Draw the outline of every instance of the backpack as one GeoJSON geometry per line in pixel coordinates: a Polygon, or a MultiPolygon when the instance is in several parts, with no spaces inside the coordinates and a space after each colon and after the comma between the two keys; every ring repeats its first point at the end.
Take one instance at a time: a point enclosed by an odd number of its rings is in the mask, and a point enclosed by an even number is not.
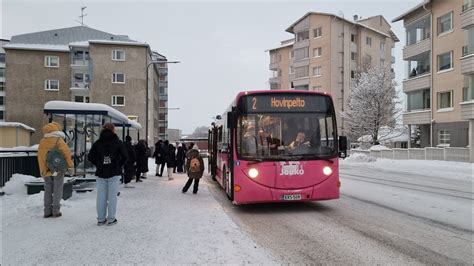
{"type": "Polygon", "coordinates": [[[115,163],[116,165],[115,158],[115,157],[113,145],[105,144],[101,144],[103,145],[98,145],[98,152],[97,163],[98,163],[97,167],[103,169],[107,168],[109,169],[113,169],[114,165],[115,163]]]}
{"type": "Polygon", "coordinates": [[[190,166],[189,171],[194,173],[202,171],[201,170],[201,164],[199,159],[195,157],[193,157],[190,162],[190,166]]]}
{"type": "Polygon", "coordinates": [[[48,152],[46,156],[46,164],[49,170],[54,173],[58,173],[58,172],[66,170],[67,166],[66,160],[65,157],[59,149],[58,145],[59,139],[59,137],[54,147],[49,151],[48,152]]]}

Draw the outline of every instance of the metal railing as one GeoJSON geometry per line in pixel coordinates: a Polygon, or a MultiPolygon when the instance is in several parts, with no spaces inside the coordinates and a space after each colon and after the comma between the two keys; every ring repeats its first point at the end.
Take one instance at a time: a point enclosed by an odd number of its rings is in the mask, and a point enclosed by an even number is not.
{"type": "Polygon", "coordinates": [[[19,150],[20,151],[0,151],[0,187],[4,187],[5,183],[9,181],[13,174],[18,174],[29,175],[39,177],[40,173],[37,158],[37,152],[28,150],[23,151],[19,150]]]}
{"type": "Polygon", "coordinates": [[[398,148],[383,150],[349,150],[348,153],[350,155],[356,153],[362,153],[375,158],[379,158],[401,160],[415,159],[418,160],[440,160],[449,161],[468,162],[470,161],[469,148],[450,147],[446,148],[426,147],[428,148],[416,148],[404,149],[398,148]]]}

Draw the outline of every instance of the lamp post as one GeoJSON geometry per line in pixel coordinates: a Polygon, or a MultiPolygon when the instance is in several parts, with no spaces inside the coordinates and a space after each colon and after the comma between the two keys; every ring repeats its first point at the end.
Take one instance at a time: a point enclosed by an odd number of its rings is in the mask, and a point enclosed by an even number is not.
{"type": "MultiPolygon", "coordinates": [[[[148,145],[149,137],[148,129],[149,119],[149,114],[148,116],[149,110],[149,98],[148,100],[149,94],[149,81],[148,83],[149,76],[148,72],[151,65],[162,63],[166,63],[168,64],[170,63],[175,64],[180,63],[180,61],[176,61],[158,60],[153,60],[149,62],[146,67],[146,106],[145,119],[146,119],[145,123],[145,127],[146,133],[145,131],[146,141],[148,145]]],[[[159,78],[159,73],[157,74],[158,78],[159,78]]]]}

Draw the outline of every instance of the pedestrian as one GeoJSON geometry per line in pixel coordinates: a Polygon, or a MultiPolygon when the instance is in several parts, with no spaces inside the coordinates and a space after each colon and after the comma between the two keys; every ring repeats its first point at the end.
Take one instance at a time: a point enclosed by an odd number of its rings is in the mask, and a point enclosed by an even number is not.
{"type": "Polygon", "coordinates": [[[44,136],[39,145],[37,157],[41,176],[44,180],[44,218],[54,217],[53,218],[62,216],[60,209],[60,201],[63,195],[64,174],[69,167],[71,174],[72,172],[71,168],[75,166],[71,158],[71,153],[65,141],[65,134],[61,131],[61,127],[56,121],[45,125],[42,129],[44,136]]]}
{"type": "Polygon", "coordinates": [[[117,201],[117,194],[118,194],[120,178],[122,174],[122,168],[128,159],[128,155],[126,147],[119,139],[115,132],[115,126],[111,123],[106,123],[103,127],[99,138],[92,146],[88,155],[88,160],[96,167],[97,199],[97,225],[101,226],[106,224],[109,225],[113,225],[117,223],[116,215],[117,201]]]}
{"type": "Polygon", "coordinates": [[[173,171],[175,167],[176,163],[176,158],[175,154],[176,150],[173,144],[168,144],[167,154],[166,158],[167,170],[168,176],[168,180],[173,180],[173,171]]]}
{"type": "Polygon", "coordinates": [[[131,137],[127,135],[126,138],[125,146],[127,151],[128,156],[128,160],[125,164],[124,171],[124,187],[127,188],[134,188],[134,186],[130,184],[131,180],[135,176],[136,172],[136,156],[135,149],[131,143],[132,139],[131,137]]]}
{"type": "Polygon", "coordinates": [[[139,140],[135,147],[136,155],[136,161],[137,159],[136,166],[136,182],[142,182],[141,178],[142,179],[146,179],[146,176],[142,175],[144,173],[148,172],[148,154],[146,144],[147,143],[143,140],[139,140]]]}
{"type": "Polygon", "coordinates": [[[155,158],[156,169],[156,173],[155,176],[162,176],[162,174],[160,174],[160,167],[162,164],[163,159],[161,155],[161,151],[163,143],[162,139],[161,141],[160,139],[159,141],[155,143],[155,149],[153,154],[153,158],[155,158]]]}
{"type": "Polygon", "coordinates": [[[164,171],[165,165],[167,164],[168,158],[169,141],[167,140],[166,139],[163,143],[163,145],[160,151],[161,155],[162,161],[160,169],[160,175],[158,176],[162,176],[164,171]]]}
{"type": "Polygon", "coordinates": [[[184,144],[180,143],[179,145],[178,143],[177,154],[177,160],[176,158],[177,164],[177,171],[178,173],[182,173],[184,172],[183,167],[184,169],[184,163],[186,156],[184,144]]]}
{"type": "Polygon", "coordinates": [[[195,145],[191,150],[189,150],[187,154],[187,158],[186,169],[188,177],[188,180],[182,190],[183,193],[186,193],[194,180],[193,193],[195,195],[198,191],[199,183],[200,179],[203,175],[204,171],[204,164],[203,159],[196,147],[195,145]]]}

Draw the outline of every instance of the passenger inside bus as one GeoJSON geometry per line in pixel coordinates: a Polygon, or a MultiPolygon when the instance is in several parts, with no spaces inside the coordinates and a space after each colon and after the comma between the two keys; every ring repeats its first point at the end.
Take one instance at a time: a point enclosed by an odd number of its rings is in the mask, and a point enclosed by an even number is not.
{"type": "Polygon", "coordinates": [[[255,126],[253,125],[247,125],[245,129],[245,132],[243,136],[243,147],[242,151],[246,154],[251,155],[255,155],[257,151],[257,140],[255,132],[255,126]]]}

